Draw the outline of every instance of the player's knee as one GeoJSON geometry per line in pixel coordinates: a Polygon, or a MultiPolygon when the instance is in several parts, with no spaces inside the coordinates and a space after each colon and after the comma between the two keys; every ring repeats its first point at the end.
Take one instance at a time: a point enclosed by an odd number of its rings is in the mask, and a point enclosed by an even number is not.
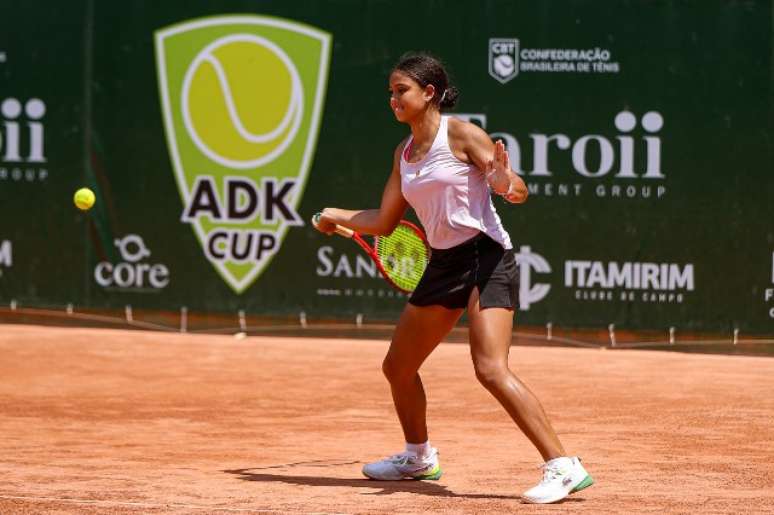
{"type": "Polygon", "coordinates": [[[412,370],[407,367],[396,360],[392,359],[389,355],[384,359],[382,366],[382,370],[385,376],[390,383],[397,383],[404,382],[413,378],[416,373],[416,370],[412,370]]]}
{"type": "Polygon", "coordinates": [[[495,388],[504,383],[508,375],[508,370],[506,364],[496,360],[478,360],[474,362],[475,374],[479,382],[488,389],[495,388]]]}
{"type": "Polygon", "coordinates": [[[399,375],[398,367],[396,365],[388,356],[384,360],[382,364],[382,371],[387,380],[391,383],[395,382],[399,375]]]}

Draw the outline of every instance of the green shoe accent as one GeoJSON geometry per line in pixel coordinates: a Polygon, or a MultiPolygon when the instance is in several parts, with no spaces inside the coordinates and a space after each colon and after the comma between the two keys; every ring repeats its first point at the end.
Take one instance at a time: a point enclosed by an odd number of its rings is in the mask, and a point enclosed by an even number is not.
{"type": "Polygon", "coordinates": [[[438,463],[431,471],[425,474],[418,476],[413,477],[414,480],[439,480],[442,475],[442,471],[438,463]]]}
{"type": "Polygon", "coordinates": [[[582,490],[594,484],[594,481],[592,477],[593,476],[587,475],[585,479],[574,488],[574,489],[570,491],[570,493],[574,493],[582,490]]]}

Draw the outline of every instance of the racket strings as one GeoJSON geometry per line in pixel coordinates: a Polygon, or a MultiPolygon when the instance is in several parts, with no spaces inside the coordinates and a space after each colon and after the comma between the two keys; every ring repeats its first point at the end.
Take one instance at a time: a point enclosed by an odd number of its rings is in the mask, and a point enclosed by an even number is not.
{"type": "Polygon", "coordinates": [[[394,282],[397,286],[406,291],[413,291],[421,278],[429,259],[429,253],[426,244],[414,229],[400,223],[390,236],[381,236],[376,238],[375,249],[377,255],[388,278],[394,282]]]}

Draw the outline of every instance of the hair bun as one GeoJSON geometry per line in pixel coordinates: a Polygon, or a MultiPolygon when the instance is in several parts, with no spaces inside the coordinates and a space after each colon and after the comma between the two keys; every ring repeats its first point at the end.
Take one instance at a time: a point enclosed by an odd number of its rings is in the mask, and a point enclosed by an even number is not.
{"type": "Polygon", "coordinates": [[[439,106],[442,108],[453,108],[456,104],[459,96],[459,92],[457,88],[453,86],[449,86],[445,91],[442,96],[439,106]]]}

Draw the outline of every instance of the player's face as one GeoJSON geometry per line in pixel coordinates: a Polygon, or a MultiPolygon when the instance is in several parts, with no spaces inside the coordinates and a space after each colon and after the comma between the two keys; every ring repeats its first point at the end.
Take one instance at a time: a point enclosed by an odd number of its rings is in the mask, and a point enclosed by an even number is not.
{"type": "Polygon", "coordinates": [[[390,106],[395,116],[398,121],[405,122],[414,118],[426,110],[433,96],[434,89],[432,85],[423,88],[413,79],[400,71],[396,71],[391,74],[389,82],[390,100],[390,106]]]}

